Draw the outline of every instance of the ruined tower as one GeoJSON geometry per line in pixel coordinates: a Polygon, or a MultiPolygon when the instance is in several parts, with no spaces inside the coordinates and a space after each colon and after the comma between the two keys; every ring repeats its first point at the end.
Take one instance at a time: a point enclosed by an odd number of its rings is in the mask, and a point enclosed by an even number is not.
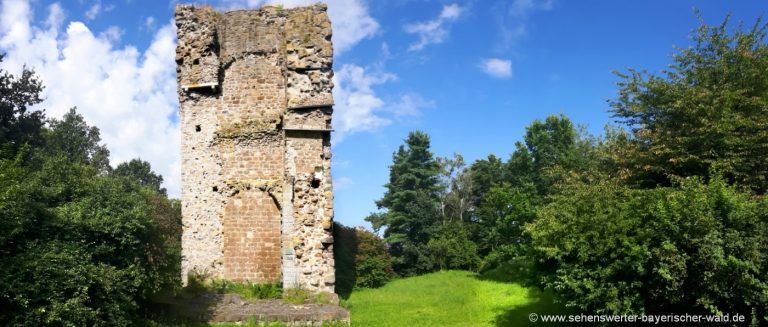
{"type": "Polygon", "coordinates": [[[332,105],[332,59],[331,26],[324,4],[290,9],[275,7],[219,13],[208,7],[177,5],[175,14],[178,36],[176,55],[182,141],[182,212],[183,216],[182,259],[182,278],[186,281],[191,272],[209,278],[256,282],[283,282],[284,287],[301,287],[317,291],[333,291],[335,282],[332,233],[333,197],[330,170],[330,136],[332,105]]]}

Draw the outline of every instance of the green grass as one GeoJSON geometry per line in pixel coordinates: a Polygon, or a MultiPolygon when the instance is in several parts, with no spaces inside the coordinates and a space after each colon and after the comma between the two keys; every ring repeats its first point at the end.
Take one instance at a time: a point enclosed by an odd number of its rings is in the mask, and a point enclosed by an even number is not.
{"type": "Polygon", "coordinates": [[[378,289],[355,290],[347,301],[342,302],[351,312],[352,326],[524,326],[543,325],[530,323],[527,316],[531,313],[543,314],[561,314],[571,312],[559,305],[553,303],[553,298],[551,292],[541,292],[536,288],[526,287],[519,283],[507,281],[496,281],[494,276],[497,272],[484,276],[465,271],[443,271],[420,276],[396,280],[378,289]]]}

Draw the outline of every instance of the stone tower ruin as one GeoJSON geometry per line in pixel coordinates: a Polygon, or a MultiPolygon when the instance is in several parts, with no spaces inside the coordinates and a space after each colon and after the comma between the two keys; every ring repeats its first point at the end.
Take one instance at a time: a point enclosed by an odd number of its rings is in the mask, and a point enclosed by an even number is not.
{"type": "Polygon", "coordinates": [[[333,98],[331,25],[324,4],[290,9],[275,7],[219,13],[208,7],[177,5],[175,13],[178,37],[176,56],[182,139],[182,211],[183,215],[182,260],[182,277],[185,283],[191,273],[207,278],[257,282],[282,282],[285,288],[300,287],[316,291],[333,291],[335,282],[332,233],[333,197],[330,171],[331,163],[330,139],[333,98]]]}

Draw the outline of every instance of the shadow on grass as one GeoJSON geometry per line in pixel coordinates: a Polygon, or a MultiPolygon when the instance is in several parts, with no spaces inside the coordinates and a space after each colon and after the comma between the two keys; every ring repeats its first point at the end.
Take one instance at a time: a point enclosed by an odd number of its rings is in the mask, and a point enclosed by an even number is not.
{"type": "Polygon", "coordinates": [[[354,228],[344,226],[338,223],[334,222],[333,231],[334,242],[335,274],[336,279],[335,290],[341,299],[348,300],[354,288],[356,279],[356,275],[355,258],[357,254],[358,243],[358,239],[354,228]]]}
{"type": "MultiPolygon", "coordinates": [[[[577,314],[576,310],[555,301],[555,295],[553,291],[549,290],[542,291],[534,282],[533,277],[532,267],[524,262],[512,262],[476,275],[479,280],[488,280],[505,283],[516,283],[524,286],[528,288],[530,301],[528,304],[514,307],[504,311],[494,319],[494,325],[499,327],[514,326],[557,326],[562,324],[543,322],[541,320],[541,316],[546,315],[560,315],[577,314]],[[537,320],[533,322],[530,316],[536,313],[537,320]]],[[[582,324],[570,323],[569,326],[585,326],[582,324]]]]}
{"type": "Polygon", "coordinates": [[[221,295],[201,292],[197,293],[186,293],[179,295],[168,295],[152,299],[145,309],[144,316],[148,320],[146,326],[206,326],[204,322],[212,319],[216,305],[221,299],[221,295]]]}
{"type": "MultiPolygon", "coordinates": [[[[499,315],[494,320],[494,325],[499,327],[514,326],[557,326],[562,324],[541,321],[541,317],[545,315],[565,315],[578,313],[574,309],[565,307],[564,305],[555,302],[554,294],[551,290],[542,291],[536,287],[531,287],[530,295],[531,299],[530,303],[526,305],[516,307],[505,311],[499,315]],[[536,314],[537,321],[531,321],[530,315],[536,314]]],[[[581,324],[569,323],[568,326],[584,326],[581,324]]]]}

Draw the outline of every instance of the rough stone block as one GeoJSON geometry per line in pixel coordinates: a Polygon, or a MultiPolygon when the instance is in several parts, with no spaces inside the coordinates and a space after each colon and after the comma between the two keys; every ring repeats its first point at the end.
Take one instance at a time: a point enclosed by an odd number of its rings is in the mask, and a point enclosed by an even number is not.
{"type": "Polygon", "coordinates": [[[320,70],[290,71],[287,72],[287,99],[289,108],[295,107],[318,106],[331,106],[333,102],[332,90],[333,86],[332,77],[334,73],[330,70],[320,70]]]}
{"type": "Polygon", "coordinates": [[[219,47],[217,35],[218,14],[209,7],[196,7],[188,5],[177,5],[175,17],[178,39],[176,52],[177,72],[179,86],[185,90],[202,87],[206,88],[218,86],[219,82],[219,47]]]}
{"type": "Polygon", "coordinates": [[[330,22],[326,13],[327,7],[324,5],[316,5],[302,10],[293,10],[288,12],[285,27],[285,32],[287,67],[290,69],[326,69],[332,67],[333,49],[331,41],[332,31],[330,22]]]}

